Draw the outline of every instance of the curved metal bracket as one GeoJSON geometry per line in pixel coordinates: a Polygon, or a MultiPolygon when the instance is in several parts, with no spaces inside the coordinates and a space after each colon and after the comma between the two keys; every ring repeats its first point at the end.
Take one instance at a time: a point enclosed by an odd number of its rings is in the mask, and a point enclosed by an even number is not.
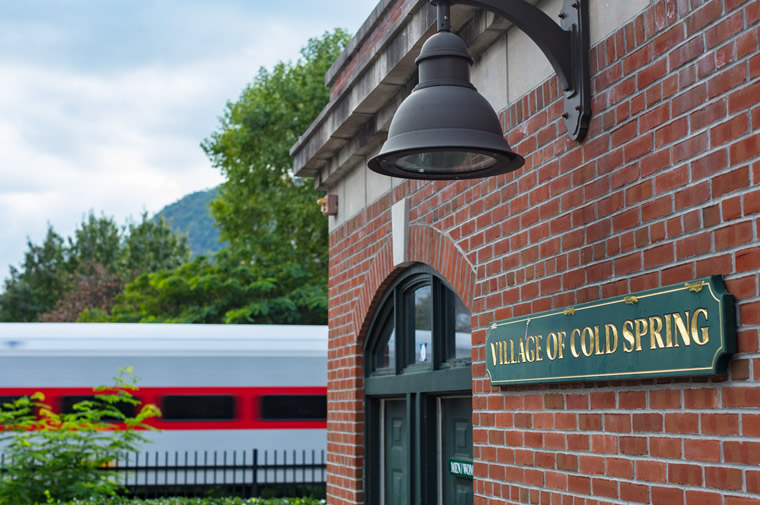
{"type": "Polygon", "coordinates": [[[591,102],[589,56],[588,0],[564,0],[562,12],[558,15],[561,19],[561,26],[556,24],[550,17],[538,8],[524,0],[429,0],[432,5],[447,4],[465,4],[492,12],[508,20],[528,35],[538,46],[546,56],[556,73],[565,95],[565,107],[562,115],[571,138],[580,142],[586,135],[591,114],[591,102]]]}

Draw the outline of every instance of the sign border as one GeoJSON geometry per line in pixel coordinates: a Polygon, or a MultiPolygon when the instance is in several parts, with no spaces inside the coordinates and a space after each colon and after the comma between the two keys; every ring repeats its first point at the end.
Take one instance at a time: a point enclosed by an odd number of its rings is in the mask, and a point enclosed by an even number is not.
{"type": "Polygon", "coordinates": [[[736,333],[736,319],[734,297],[725,288],[722,276],[716,275],[688,282],[666,286],[623,296],[613,297],[597,301],[541,312],[526,316],[491,323],[485,340],[486,346],[492,330],[502,326],[523,323],[533,320],[561,315],[572,316],[581,311],[619,304],[630,304],[637,303],[639,299],[685,291],[699,292],[707,286],[710,295],[718,303],[720,326],[720,345],[713,356],[712,365],[705,367],[680,368],[657,370],[649,370],[592,374],[493,380],[486,355],[486,371],[491,385],[496,386],[557,382],[565,382],[590,380],[632,379],[649,377],[680,376],[695,372],[725,374],[731,354],[735,353],[735,338],[727,342],[727,335],[736,333]],[[717,362],[723,356],[727,358],[721,363],[717,362]]]}

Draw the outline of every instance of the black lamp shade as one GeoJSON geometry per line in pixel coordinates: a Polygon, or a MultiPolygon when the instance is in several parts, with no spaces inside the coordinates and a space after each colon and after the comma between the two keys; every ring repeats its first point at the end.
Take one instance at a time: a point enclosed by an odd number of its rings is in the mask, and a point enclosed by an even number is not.
{"type": "Polygon", "coordinates": [[[455,35],[444,31],[436,34],[425,43],[417,60],[420,83],[400,106],[392,120],[387,139],[379,154],[368,162],[369,168],[376,172],[391,176],[411,179],[446,180],[487,177],[519,169],[524,163],[523,158],[512,151],[503,136],[501,125],[495,112],[487,100],[478,93],[469,81],[469,68],[472,62],[461,39],[455,35]]]}

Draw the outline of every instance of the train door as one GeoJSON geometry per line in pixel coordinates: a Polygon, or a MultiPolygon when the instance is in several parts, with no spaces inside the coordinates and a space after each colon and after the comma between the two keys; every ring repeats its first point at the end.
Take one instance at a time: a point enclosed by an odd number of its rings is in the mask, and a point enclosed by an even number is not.
{"type": "Polygon", "coordinates": [[[470,313],[456,294],[435,271],[419,264],[402,273],[385,295],[373,319],[365,348],[366,447],[365,460],[366,500],[369,505],[469,505],[473,503],[472,480],[472,450],[471,349],[470,313]]]}

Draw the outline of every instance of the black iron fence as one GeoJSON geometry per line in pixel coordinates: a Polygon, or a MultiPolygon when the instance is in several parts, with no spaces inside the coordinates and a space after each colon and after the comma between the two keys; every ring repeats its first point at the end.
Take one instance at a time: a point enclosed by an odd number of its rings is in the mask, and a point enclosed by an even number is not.
{"type": "MultiPolygon", "coordinates": [[[[325,495],[326,467],[324,451],[261,451],[255,449],[248,451],[163,452],[127,453],[103,469],[115,472],[125,487],[126,494],[141,498],[155,498],[169,496],[189,496],[194,497],[211,496],[276,497],[284,496],[293,497],[311,496],[323,499],[325,495]]],[[[4,455],[0,459],[0,469],[4,470],[6,461],[4,455]]]]}

